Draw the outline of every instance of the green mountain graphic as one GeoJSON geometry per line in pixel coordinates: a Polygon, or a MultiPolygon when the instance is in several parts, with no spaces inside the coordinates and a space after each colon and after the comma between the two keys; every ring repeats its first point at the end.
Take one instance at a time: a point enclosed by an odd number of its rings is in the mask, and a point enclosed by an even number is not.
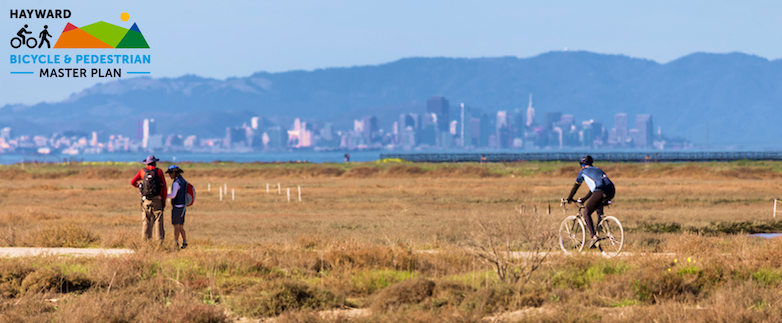
{"type": "Polygon", "coordinates": [[[79,28],[111,46],[116,48],[117,46],[123,39],[129,31],[129,29],[125,28],[101,21],[79,28]]]}
{"type": "Polygon", "coordinates": [[[116,47],[117,48],[149,48],[149,47],[143,35],[140,31],[135,23],[134,23],[130,30],[126,34],[116,47]]]}

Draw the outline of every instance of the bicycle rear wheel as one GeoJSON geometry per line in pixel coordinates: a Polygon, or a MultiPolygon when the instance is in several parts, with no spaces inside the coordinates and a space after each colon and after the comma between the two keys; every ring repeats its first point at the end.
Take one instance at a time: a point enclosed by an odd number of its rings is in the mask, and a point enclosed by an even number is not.
{"type": "Polygon", "coordinates": [[[601,239],[600,244],[601,250],[607,255],[605,256],[613,257],[619,254],[623,246],[624,238],[623,228],[618,219],[612,216],[606,216],[598,225],[598,234],[601,239]]]}
{"type": "Polygon", "coordinates": [[[584,245],[585,237],[585,233],[583,221],[579,217],[573,216],[568,216],[562,222],[559,229],[559,241],[561,249],[567,254],[574,252],[580,252],[584,245]]]}

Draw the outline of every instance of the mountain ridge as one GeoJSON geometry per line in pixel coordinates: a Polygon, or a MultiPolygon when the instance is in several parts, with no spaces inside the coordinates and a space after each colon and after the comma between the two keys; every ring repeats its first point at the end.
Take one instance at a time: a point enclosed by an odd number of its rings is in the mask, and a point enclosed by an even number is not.
{"type": "MultiPolygon", "coordinates": [[[[337,128],[349,129],[356,114],[375,111],[386,131],[404,109],[419,113],[425,111],[425,100],[434,95],[446,96],[454,107],[462,102],[491,114],[499,110],[526,110],[528,94],[533,93],[539,122],[545,113],[557,111],[575,115],[576,121],[594,119],[611,129],[615,113],[628,113],[631,128],[636,114],[653,114],[655,128],[661,126],[664,134],[684,137],[694,142],[733,145],[767,144],[782,134],[775,126],[782,120],[773,113],[782,103],[782,61],[735,52],[726,54],[694,53],[663,64],[650,60],[620,55],[577,51],[563,52],[559,51],[523,58],[510,56],[474,58],[412,57],[377,65],[326,68],[309,71],[257,72],[245,77],[235,77],[222,80],[191,75],[169,78],[136,78],[99,84],[74,94],[61,102],[30,105],[7,105],[0,109],[0,126],[12,124],[15,120],[53,131],[75,130],[76,124],[104,124],[103,131],[121,129],[116,132],[135,136],[138,120],[153,116],[166,120],[158,124],[159,132],[218,137],[225,135],[225,127],[241,125],[247,115],[276,118],[283,123],[297,117],[334,123],[337,128]],[[210,115],[215,122],[213,128],[202,123],[196,128],[177,124],[177,120],[193,120],[191,114],[210,115]]],[[[35,129],[17,129],[21,132],[35,129]]]]}

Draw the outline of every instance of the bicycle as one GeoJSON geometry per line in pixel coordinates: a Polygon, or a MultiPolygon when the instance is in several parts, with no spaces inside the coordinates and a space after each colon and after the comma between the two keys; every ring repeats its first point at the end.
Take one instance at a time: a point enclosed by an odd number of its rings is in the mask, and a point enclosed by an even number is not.
{"type": "MultiPolygon", "coordinates": [[[[598,216],[598,223],[596,227],[596,234],[598,238],[596,245],[602,254],[608,257],[614,257],[619,254],[623,246],[624,240],[624,235],[623,228],[619,220],[612,216],[598,216]]],[[[567,254],[574,252],[581,252],[585,244],[586,238],[585,223],[582,217],[584,206],[583,202],[578,202],[578,214],[567,216],[562,222],[559,229],[559,241],[561,249],[567,254]]],[[[568,201],[561,198],[561,206],[566,213],[565,205],[568,201]]],[[[609,200],[604,206],[611,206],[609,200]]]]}
{"type": "MultiPolygon", "coordinates": [[[[13,48],[17,48],[21,47],[23,43],[21,38],[19,37],[15,37],[13,38],[12,38],[10,43],[13,48]],[[15,39],[16,41],[16,46],[14,43],[15,39]]],[[[25,45],[29,48],[35,48],[37,44],[37,39],[33,37],[28,37],[25,42],[27,43],[25,45]],[[32,45],[29,44],[32,39],[32,45]]]]}

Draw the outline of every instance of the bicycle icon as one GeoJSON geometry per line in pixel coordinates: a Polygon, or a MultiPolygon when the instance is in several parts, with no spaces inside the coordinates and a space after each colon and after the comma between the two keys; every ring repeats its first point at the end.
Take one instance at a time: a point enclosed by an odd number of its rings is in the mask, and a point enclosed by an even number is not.
{"type": "MultiPolygon", "coordinates": [[[[11,39],[10,43],[13,48],[18,48],[22,46],[23,40],[19,37],[15,37],[11,39]]],[[[34,48],[38,45],[38,40],[35,38],[30,37],[26,39],[26,43],[25,45],[29,48],[34,48]]]]}
{"type": "Polygon", "coordinates": [[[53,37],[48,31],[48,25],[44,25],[44,30],[39,33],[40,45],[39,44],[39,40],[34,37],[29,37],[25,34],[32,34],[32,32],[26,29],[30,27],[26,24],[17,32],[17,36],[11,39],[10,43],[13,48],[19,48],[23,45],[25,45],[29,48],[35,48],[37,44],[40,49],[46,42],[47,48],[51,48],[51,45],[48,39],[49,37],[53,37]]]}

